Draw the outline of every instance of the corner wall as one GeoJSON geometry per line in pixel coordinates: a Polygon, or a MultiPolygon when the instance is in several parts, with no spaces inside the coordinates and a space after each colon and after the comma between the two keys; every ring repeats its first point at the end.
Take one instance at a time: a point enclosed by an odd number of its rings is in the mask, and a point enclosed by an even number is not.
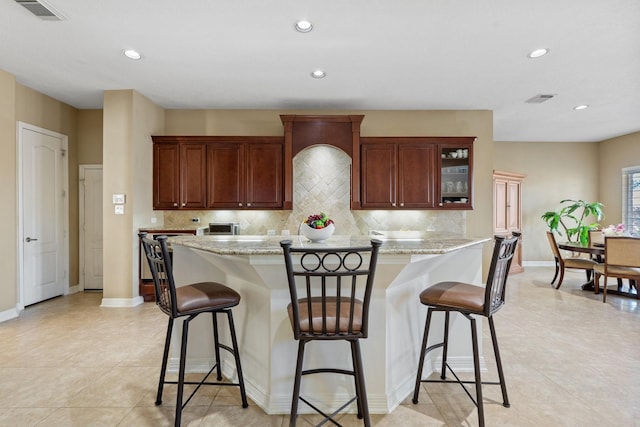
{"type": "Polygon", "coordinates": [[[4,183],[0,188],[0,198],[3,202],[0,206],[0,225],[5,243],[0,250],[0,269],[3,273],[3,279],[0,283],[0,321],[17,316],[16,306],[18,297],[17,251],[16,247],[17,237],[17,204],[16,181],[17,172],[16,167],[16,118],[15,114],[16,96],[16,84],[14,76],[4,71],[0,70],[0,129],[0,181],[4,183]]]}

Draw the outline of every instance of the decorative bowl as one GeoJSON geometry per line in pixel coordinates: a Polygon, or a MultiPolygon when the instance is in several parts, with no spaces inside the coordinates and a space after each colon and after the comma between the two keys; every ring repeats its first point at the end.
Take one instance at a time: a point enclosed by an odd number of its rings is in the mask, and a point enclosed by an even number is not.
{"type": "Polygon", "coordinates": [[[303,236],[315,243],[322,242],[328,239],[335,231],[335,227],[333,223],[325,227],[320,229],[316,229],[311,227],[305,223],[302,223],[300,227],[300,231],[303,236]]]}

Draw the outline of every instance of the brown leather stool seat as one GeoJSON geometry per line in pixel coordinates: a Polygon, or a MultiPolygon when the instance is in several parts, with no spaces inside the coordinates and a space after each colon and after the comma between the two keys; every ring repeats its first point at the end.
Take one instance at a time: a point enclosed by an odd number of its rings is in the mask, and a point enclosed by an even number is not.
{"type": "Polygon", "coordinates": [[[235,330],[231,308],[239,304],[241,297],[236,291],[222,284],[214,282],[199,282],[179,287],[175,286],[170,253],[167,243],[167,236],[159,236],[154,239],[147,238],[145,233],[139,233],[140,241],[143,246],[153,276],[156,304],[169,317],[161,370],[155,405],[161,405],[164,384],[177,384],[175,427],[180,426],[182,410],[202,385],[239,386],[243,408],[248,407],[235,330]],[[212,313],[215,363],[200,382],[185,381],[185,368],[188,333],[190,321],[202,313],[212,313]],[[165,377],[174,319],[184,317],[183,324],[178,377],[178,381],[166,381],[165,377]],[[222,381],[220,348],[234,355],[236,369],[237,382],[222,381]],[[219,342],[217,314],[226,314],[228,321],[232,345],[228,346],[219,342]],[[183,404],[184,384],[198,385],[183,404]],[[217,382],[206,381],[215,369],[217,382]]]}
{"type": "Polygon", "coordinates": [[[456,382],[463,386],[467,394],[478,408],[479,426],[484,426],[484,415],[482,391],[482,384],[500,384],[503,397],[503,406],[510,407],[507,394],[493,319],[493,314],[501,308],[504,302],[506,280],[520,233],[513,233],[513,238],[495,237],[494,249],[487,282],[485,287],[453,281],[440,282],[422,291],[420,295],[420,302],[428,307],[422,344],[413,397],[413,403],[417,405],[421,383],[444,382],[456,382]],[[472,341],[475,381],[461,381],[455,373],[447,363],[447,356],[450,316],[451,311],[459,313],[470,321],[472,341]],[[480,315],[488,318],[500,382],[485,382],[481,380],[476,320],[472,315],[480,315]],[[443,348],[442,355],[441,375],[439,380],[422,379],[424,361],[427,353],[438,348],[443,348]],[[444,337],[442,342],[428,346],[429,330],[433,312],[441,311],[445,313],[444,328],[444,337]],[[475,384],[476,396],[475,400],[463,384],[475,384]],[[455,380],[446,380],[446,368],[454,374],[455,380]]]}
{"type": "Polygon", "coordinates": [[[202,282],[176,288],[176,300],[177,312],[181,315],[193,314],[197,312],[208,311],[215,307],[215,309],[220,309],[229,308],[238,305],[240,301],[240,296],[237,292],[226,286],[215,282],[202,282]]]}

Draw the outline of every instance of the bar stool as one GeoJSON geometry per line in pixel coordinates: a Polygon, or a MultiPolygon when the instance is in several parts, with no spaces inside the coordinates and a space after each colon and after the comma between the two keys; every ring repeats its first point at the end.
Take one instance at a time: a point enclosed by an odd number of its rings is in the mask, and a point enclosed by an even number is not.
{"type": "Polygon", "coordinates": [[[420,302],[428,307],[421,350],[412,403],[417,404],[421,383],[444,383],[458,382],[476,406],[478,411],[479,426],[484,427],[484,415],[482,391],[482,384],[492,384],[501,386],[504,407],[510,407],[493,320],[493,314],[503,306],[505,298],[505,286],[510,266],[520,233],[513,232],[513,237],[508,238],[496,236],[493,253],[486,285],[482,287],[458,282],[440,282],[422,291],[420,295],[420,302]],[[472,342],[475,381],[462,381],[447,363],[447,352],[449,333],[449,321],[451,312],[458,312],[470,321],[472,342]],[[500,382],[482,382],[480,369],[476,320],[472,315],[480,315],[488,318],[499,378],[500,382]],[[428,352],[441,347],[443,348],[440,380],[434,380],[422,379],[424,360],[428,352]],[[427,347],[431,319],[433,311],[443,311],[445,314],[443,342],[437,343],[427,347]],[[475,399],[463,384],[475,384],[476,395],[475,399]],[[452,380],[446,380],[446,371],[447,367],[456,379],[452,380]]]}
{"type": "Polygon", "coordinates": [[[175,427],[180,426],[182,410],[202,385],[239,386],[243,409],[248,407],[231,308],[239,304],[240,295],[229,287],[213,282],[201,282],[175,288],[170,251],[167,244],[167,236],[157,236],[155,240],[146,237],[147,232],[138,234],[143,245],[153,278],[157,305],[169,317],[158,390],[155,405],[161,405],[164,384],[177,384],[175,427]],[[201,313],[212,313],[213,333],[216,362],[200,382],[185,381],[185,368],[188,333],[190,322],[201,313]],[[165,377],[174,319],[184,316],[181,342],[178,381],[166,381],[165,377]],[[234,356],[238,379],[238,383],[222,382],[220,349],[224,349],[234,356]],[[217,314],[226,314],[229,325],[232,347],[219,342],[217,314]],[[185,384],[198,385],[183,404],[183,391],[185,384]],[[216,370],[216,382],[206,382],[214,370],[216,370]]]}
{"type": "Polygon", "coordinates": [[[368,407],[359,339],[368,338],[368,328],[369,308],[379,248],[383,242],[373,239],[370,246],[349,248],[329,248],[323,247],[293,248],[290,239],[280,242],[283,249],[291,302],[288,306],[288,314],[295,339],[299,342],[290,418],[290,426],[295,427],[297,418],[299,401],[304,402],[325,418],[318,426],[330,421],[336,425],[340,425],[333,417],[346,408],[355,400],[357,405],[358,418],[363,419],[365,427],[371,425],[368,407]],[[335,373],[354,376],[355,396],[331,414],[327,414],[300,395],[301,376],[319,373],[335,373]],[[326,341],[329,340],[345,340],[351,344],[352,370],[332,368],[303,369],[305,345],[312,341],[326,341]],[[368,264],[366,260],[367,254],[369,258],[368,264]],[[296,257],[296,265],[292,257],[296,257]]]}

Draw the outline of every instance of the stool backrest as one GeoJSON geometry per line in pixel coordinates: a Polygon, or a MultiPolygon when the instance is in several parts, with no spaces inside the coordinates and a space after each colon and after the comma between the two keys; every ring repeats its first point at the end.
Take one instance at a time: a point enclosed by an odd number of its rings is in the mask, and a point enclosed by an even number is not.
{"type": "Polygon", "coordinates": [[[153,278],[156,303],[163,312],[173,317],[177,317],[175,285],[172,269],[171,255],[167,243],[167,236],[157,236],[153,239],[147,237],[147,233],[139,233],[140,240],[145,252],[153,278]]]}
{"type": "Polygon", "coordinates": [[[505,300],[505,290],[510,266],[521,234],[514,232],[511,238],[495,236],[495,243],[485,290],[485,302],[484,307],[486,316],[490,316],[501,308],[505,300]]]}
{"type": "Polygon", "coordinates": [[[382,242],[373,238],[371,246],[342,248],[293,248],[291,240],[285,240],[280,243],[284,253],[285,264],[291,299],[293,337],[298,340],[303,335],[321,339],[344,339],[348,337],[366,338],[368,334],[368,315],[379,249],[382,242]],[[301,312],[309,317],[301,320],[301,312]],[[307,328],[301,328],[301,322],[306,323],[307,328]]]}

